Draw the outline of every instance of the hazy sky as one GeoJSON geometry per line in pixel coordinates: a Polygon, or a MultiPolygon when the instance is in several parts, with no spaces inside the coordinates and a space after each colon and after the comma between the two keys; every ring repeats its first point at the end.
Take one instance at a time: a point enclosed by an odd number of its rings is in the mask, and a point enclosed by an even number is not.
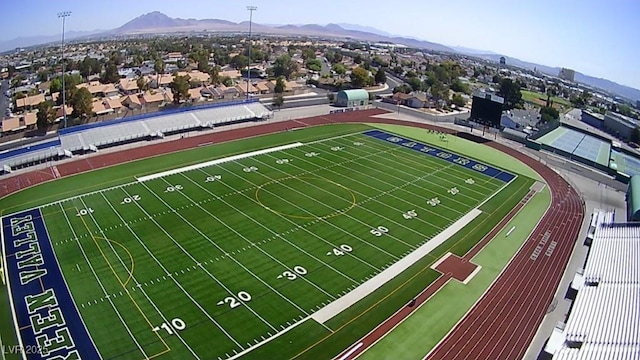
{"type": "Polygon", "coordinates": [[[84,0],[0,0],[0,41],[26,36],[57,34],[61,32],[61,23],[55,15],[60,11],[69,10],[73,13],[67,20],[67,30],[87,30],[115,28],[142,14],[158,10],[172,17],[191,18],[216,18],[240,22],[248,19],[247,5],[256,5],[259,9],[254,14],[254,22],[267,24],[350,23],[374,27],[390,33],[418,38],[451,46],[462,46],[491,51],[544,65],[569,67],[589,75],[605,78],[640,89],[640,67],[636,64],[640,49],[640,0],[441,0],[405,0],[401,1],[363,0],[330,0],[308,1],[272,0],[223,1],[175,0],[112,0],[106,1],[84,0]]]}

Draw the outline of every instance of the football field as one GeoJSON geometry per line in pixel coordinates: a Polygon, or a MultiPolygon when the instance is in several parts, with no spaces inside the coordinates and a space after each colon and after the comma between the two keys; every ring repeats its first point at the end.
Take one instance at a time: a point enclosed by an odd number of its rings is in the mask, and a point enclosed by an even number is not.
{"type": "Polygon", "coordinates": [[[372,130],[247,153],[138,178],[129,183],[77,196],[3,218],[4,244],[12,240],[15,248],[4,248],[18,327],[24,341],[42,345],[53,355],[64,345],[89,355],[93,350],[105,359],[198,358],[225,359],[238,357],[268,343],[272,339],[306,321],[315,321],[313,314],[342,297],[426,243],[506,186],[514,175],[447,151],[444,140],[440,149],[376,130],[372,130]],[[53,302],[59,303],[76,343],[44,342],[61,334],[43,336],[52,328],[32,319],[42,309],[37,303],[53,302]],[[25,304],[17,304],[21,286],[38,286],[44,295],[49,281],[58,296],[25,297],[25,304]],[[46,237],[51,248],[48,259],[47,248],[25,252],[24,247],[32,237],[46,237]],[[63,290],[68,288],[70,297],[64,302],[63,290]],[[46,278],[60,272],[60,279],[46,278]]]}

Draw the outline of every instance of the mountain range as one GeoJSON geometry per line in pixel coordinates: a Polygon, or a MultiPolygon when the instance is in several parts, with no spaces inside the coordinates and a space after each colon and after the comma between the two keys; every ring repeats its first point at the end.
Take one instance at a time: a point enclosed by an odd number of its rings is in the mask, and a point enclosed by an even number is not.
{"type": "MultiPolygon", "coordinates": [[[[559,68],[536,64],[498,54],[492,52],[461,47],[452,47],[428,41],[393,35],[375,28],[352,24],[333,24],[321,25],[315,24],[293,25],[271,25],[252,23],[252,31],[257,34],[268,34],[288,36],[321,36],[329,38],[337,38],[400,44],[410,47],[434,51],[465,54],[491,61],[498,62],[501,56],[505,56],[508,64],[532,70],[536,69],[541,72],[555,76],[559,73],[559,68]]],[[[69,31],[65,35],[66,39],[88,39],[96,37],[107,37],[127,35],[157,34],[187,32],[246,33],[249,27],[248,21],[237,23],[220,19],[190,19],[172,18],[160,12],[155,11],[137,17],[115,29],[80,32],[69,31]]],[[[590,76],[576,72],[575,77],[576,81],[631,99],[640,99],[640,90],[618,84],[609,80],[590,76]]],[[[0,41],[0,52],[11,50],[20,47],[26,47],[59,41],[60,35],[23,37],[7,41],[0,41]]]]}

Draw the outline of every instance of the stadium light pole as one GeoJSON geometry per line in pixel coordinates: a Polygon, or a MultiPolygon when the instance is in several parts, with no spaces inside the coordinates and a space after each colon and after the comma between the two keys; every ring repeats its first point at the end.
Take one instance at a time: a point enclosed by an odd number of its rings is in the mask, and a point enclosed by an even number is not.
{"type": "Polygon", "coordinates": [[[249,95],[250,95],[249,91],[250,79],[251,79],[250,74],[251,55],[252,45],[251,35],[252,31],[252,17],[253,11],[257,11],[257,6],[247,6],[246,8],[250,13],[249,30],[249,34],[248,38],[249,42],[248,57],[249,58],[247,68],[247,87],[246,85],[247,93],[247,100],[249,100],[249,95]]]}
{"type": "Polygon", "coordinates": [[[70,11],[65,11],[57,14],[58,18],[62,18],[62,37],[61,48],[62,70],[62,95],[63,103],[62,101],[63,114],[63,118],[64,128],[68,127],[67,126],[66,101],[65,80],[65,67],[64,50],[65,28],[65,23],[66,17],[70,17],[71,13],[70,11]]]}

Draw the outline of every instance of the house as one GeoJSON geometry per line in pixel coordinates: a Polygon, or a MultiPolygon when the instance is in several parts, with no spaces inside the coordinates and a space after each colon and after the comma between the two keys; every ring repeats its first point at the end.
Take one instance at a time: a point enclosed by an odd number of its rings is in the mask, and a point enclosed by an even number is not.
{"type": "MultiPolygon", "coordinates": [[[[56,122],[56,123],[64,119],[64,115],[62,106],[61,106],[57,108],[54,122],[56,122]]],[[[73,110],[73,108],[69,106],[67,106],[65,107],[66,111],[65,112],[68,118],[70,116],[73,110]]]]}
{"type": "Polygon", "coordinates": [[[305,85],[303,85],[294,81],[287,81],[286,84],[285,92],[290,92],[295,94],[299,94],[300,92],[306,88],[305,85]]]}
{"type": "Polygon", "coordinates": [[[170,85],[173,81],[174,79],[173,75],[160,74],[158,75],[150,75],[146,77],[146,79],[147,83],[150,88],[154,88],[156,89],[162,87],[166,87],[170,85]]]}
{"type": "Polygon", "coordinates": [[[159,91],[147,91],[145,92],[144,92],[141,98],[142,99],[141,104],[145,106],[146,107],[159,107],[165,100],[164,95],[159,91]]]}
{"type": "Polygon", "coordinates": [[[29,96],[19,99],[16,100],[16,110],[26,110],[31,109],[35,107],[39,104],[45,101],[45,97],[44,94],[38,94],[33,96],[29,96]]]}
{"type": "Polygon", "coordinates": [[[434,107],[434,102],[427,98],[428,97],[424,94],[415,94],[417,95],[412,95],[412,96],[405,100],[405,104],[410,107],[418,109],[423,108],[429,108],[434,107]]]}
{"type": "Polygon", "coordinates": [[[408,100],[411,98],[412,98],[413,95],[407,94],[400,92],[396,92],[391,98],[392,102],[396,103],[397,104],[406,105],[408,100]]]}
{"type": "Polygon", "coordinates": [[[187,72],[178,72],[177,75],[180,76],[184,76],[188,75],[190,78],[190,82],[197,82],[201,84],[209,83],[210,79],[210,75],[205,73],[203,73],[197,70],[193,70],[195,71],[187,72]]]}
{"type": "Polygon", "coordinates": [[[259,94],[267,94],[271,92],[273,90],[266,84],[269,82],[263,81],[255,84],[255,88],[257,89],[259,94]]]}
{"type": "Polygon", "coordinates": [[[85,87],[93,96],[104,97],[109,97],[118,95],[118,89],[112,84],[102,84],[97,81],[92,81],[94,82],[80,84],[76,86],[79,89],[85,87]]]}
{"type": "Polygon", "coordinates": [[[171,52],[166,54],[165,59],[166,62],[176,62],[179,60],[183,60],[184,58],[184,56],[179,52],[171,52]]]}
{"type": "Polygon", "coordinates": [[[22,122],[23,122],[25,127],[28,128],[34,128],[37,122],[37,112],[28,112],[23,115],[22,122]]]}
{"type": "Polygon", "coordinates": [[[202,100],[203,98],[202,91],[203,91],[207,88],[203,87],[199,87],[197,88],[193,88],[188,90],[190,100],[193,102],[197,102],[202,100]]]}
{"type": "Polygon", "coordinates": [[[242,77],[241,72],[237,70],[227,70],[219,72],[219,78],[228,77],[231,79],[238,79],[242,77]]]}
{"type": "Polygon", "coordinates": [[[107,98],[109,99],[104,99],[103,102],[106,108],[111,109],[112,109],[114,113],[119,113],[122,109],[123,106],[119,98],[107,98]]]}
{"type": "Polygon", "coordinates": [[[129,109],[134,110],[138,110],[142,108],[142,104],[139,99],[138,96],[134,95],[127,95],[121,102],[121,104],[129,109]]]}
{"type": "Polygon", "coordinates": [[[119,88],[122,93],[126,95],[128,95],[135,94],[139,92],[139,90],[136,79],[121,79],[119,83],[119,88]]]}
{"type": "Polygon", "coordinates": [[[249,94],[258,94],[258,90],[250,83],[246,81],[234,86],[238,90],[239,94],[246,94],[248,90],[249,94]]]}
{"type": "Polygon", "coordinates": [[[2,121],[2,132],[5,133],[20,130],[20,119],[17,117],[12,117],[2,121]]]}
{"type": "Polygon", "coordinates": [[[110,113],[112,113],[114,110],[105,106],[105,104],[103,100],[98,99],[94,99],[92,103],[92,112],[96,115],[104,115],[110,113]]]}

